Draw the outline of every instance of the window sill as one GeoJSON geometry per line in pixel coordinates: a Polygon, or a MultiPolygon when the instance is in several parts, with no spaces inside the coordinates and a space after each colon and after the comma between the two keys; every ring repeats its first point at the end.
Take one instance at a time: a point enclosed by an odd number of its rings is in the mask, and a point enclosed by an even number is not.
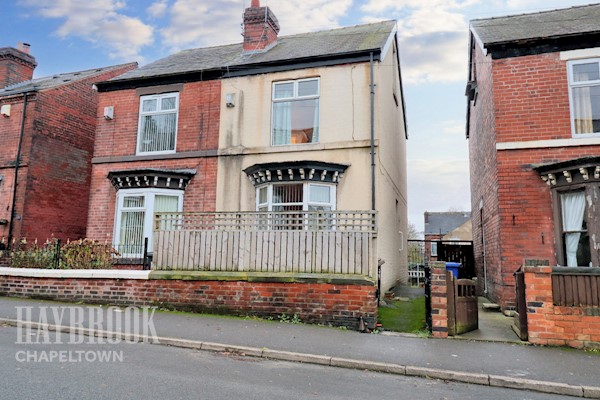
{"type": "MultiPolygon", "coordinates": [[[[339,149],[362,148],[366,148],[370,147],[370,140],[352,140],[350,141],[343,141],[320,143],[284,145],[257,147],[245,147],[241,146],[224,148],[219,149],[218,154],[220,156],[230,156],[256,154],[304,152],[339,149]]],[[[379,140],[375,139],[375,147],[379,146],[379,140]]]]}
{"type": "Polygon", "coordinates": [[[176,150],[170,150],[168,151],[147,152],[136,152],[136,156],[149,156],[166,155],[175,154],[176,152],[176,150]]]}

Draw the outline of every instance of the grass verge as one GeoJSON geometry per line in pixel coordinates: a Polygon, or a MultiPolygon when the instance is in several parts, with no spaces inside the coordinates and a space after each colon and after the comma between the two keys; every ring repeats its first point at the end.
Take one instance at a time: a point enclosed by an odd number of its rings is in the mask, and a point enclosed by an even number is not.
{"type": "Polygon", "coordinates": [[[379,321],[385,330],[391,331],[413,333],[425,330],[425,297],[419,297],[408,301],[389,301],[387,305],[378,308],[379,321]]]}

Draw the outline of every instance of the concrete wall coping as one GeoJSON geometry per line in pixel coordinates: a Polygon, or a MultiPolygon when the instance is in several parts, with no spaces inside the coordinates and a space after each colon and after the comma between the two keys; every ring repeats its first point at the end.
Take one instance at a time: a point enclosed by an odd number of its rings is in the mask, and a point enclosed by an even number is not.
{"type": "Polygon", "coordinates": [[[73,278],[96,279],[138,279],[145,280],[149,279],[150,271],[130,270],[86,269],[48,269],[26,268],[20,268],[0,267],[0,276],[38,277],[41,278],[73,278]]]}
{"type": "Polygon", "coordinates": [[[237,281],[260,282],[285,283],[324,283],[336,285],[360,285],[373,286],[376,284],[374,280],[364,276],[356,275],[305,273],[284,273],[262,272],[244,272],[222,271],[185,271],[152,270],[148,279],[155,279],[220,281],[237,281]]]}

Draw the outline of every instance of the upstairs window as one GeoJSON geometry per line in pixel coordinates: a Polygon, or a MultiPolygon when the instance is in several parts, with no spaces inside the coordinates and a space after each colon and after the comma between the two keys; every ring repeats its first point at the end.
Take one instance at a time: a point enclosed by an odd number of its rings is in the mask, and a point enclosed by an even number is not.
{"type": "Polygon", "coordinates": [[[178,92],[158,95],[141,96],[140,103],[137,154],[143,154],[152,153],[157,154],[174,153],[176,144],[178,111],[178,92]]]}
{"type": "Polygon", "coordinates": [[[589,59],[573,61],[568,64],[571,107],[572,131],[574,136],[600,134],[600,59],[589,59]]]}
{"type": "Polygon", "coordinates": [[[272,99],[272,145],[283,145],[309,143],[319,143],[319,101],[320,83],[318,78],[312,78],[290,81],[277,82],[273,84],[272,99]]]}

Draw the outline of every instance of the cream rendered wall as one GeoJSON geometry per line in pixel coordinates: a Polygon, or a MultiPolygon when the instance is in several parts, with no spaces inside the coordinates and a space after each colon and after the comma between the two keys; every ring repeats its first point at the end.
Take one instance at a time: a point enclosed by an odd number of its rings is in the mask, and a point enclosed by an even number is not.
{"type": "Polygon", "coordinates": [[[370,210],[370,167],[369,64],[348,65],[308,69],[226,79],[222,83],[222,105],[219,141],[219,158],[217,186],[217,211],[255,210],[255,190],[242,170],[257,163],[304,160],[313,160],[350,165],[337,189],[337,208],[341,210],[370,210]],[[303,78],[320,77],[320,143],[284,146],[271,146],[270,128],[271,124],[271,91],[273,82],[303,78]],[[226,96],[232,92],[235,96],[235,107],[226,107],[226,96]],[[343,190],[352,184],[360,186],[363,190],[343,190]]]}
{"type": "MultiPolygon", "coordinates": [[[[222,82],[222,101],[219,140],[219,153],[216,207],[218,211],[255,211],[256,191],[242,170],[257,163],[310,160],[347,164],[348,168],[337,188],[337,210],[369,210],[371,206],[370,143],[370,63],[361,63],[225,79],[222,82]],[[310,77],[320,77],[320,142],[316,144],[270,146],[271,106],[272,82],[310,77]],[[226,107],[226,94],[234,94],[234,107],[226,107]]],[[[383,271],[382,290],[387,290],[398,279],[406,280],[406,253],[397,251],[406,248],[406,236],[397,232],[406,232],[406,186],[404,132],[399,82],[393,71],[397,71],[397,58],[391,46],[382,64],[375,61],[376,105],[376,192],[379,215],[378,256],[386,260],[383,271]],[[393,100],[394,84],[399,104],[397,108],[393,100]]]]}
{"type": "Polygon", "coordinates": [[[386,261],[382,269],[382,291],[384,292],[392,286],[399,280],[403,283],[407,282],[408,269],[407,256],[407,190],[406,159],[406,135],[404,124],[400,83],[398,75],[398,57],[395,39],[381,63],[376,64],[374,69],[376,86],[375,91],[375,132],[380,144],[376,150],[376,206],[379,216],[378,257],[386,261]]]}

